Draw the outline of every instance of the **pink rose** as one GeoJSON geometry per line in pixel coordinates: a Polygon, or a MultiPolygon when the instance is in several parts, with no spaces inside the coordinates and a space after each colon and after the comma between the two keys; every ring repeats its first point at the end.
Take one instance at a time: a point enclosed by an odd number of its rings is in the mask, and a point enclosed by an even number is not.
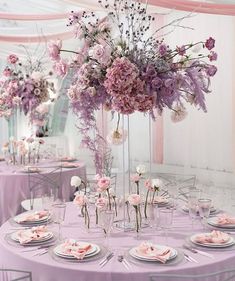
{"type": "Polygon", "coordinates": [[[153,187],[150,179],[147,179],[144,184],[146,188],[150,191],[154,191],[154,187],[153,187]]]}
{"type": "Polygon", "coordinates": [[[8,77],[12,75],[12,70],[8,68],[6,68],[5,70],[4,68],[3,75],[6,77],[8,77]]]}
{"type": "Polygon", "coordinates": [[[96,44],[89,52],[89,55],[94,59],[98,61],[98,63],[102,64],[103,65],[107,65],[110,60],[111,52],[111,51],[109,47],[106,47],[100,44],[96,44]]]}
{"type": "Polygon", "coordinates": [[[107,16],[102,19],[100,21],[98,25],[98,30],[101,32],[103,32],[111,29],[111,27],[108,21],[108,17],[107,16]]]}
{"type": "Polygon", "coordinates": [[[20,59],[14,54],[12,54],[8,56],[7,61],[12,64],[14,64],[20,59]]]}
{"type": "Polygon", "coordinates": [[[97,190],[98,192],[102,192],[108,189],[110,185],[111,180],[110,177],[101,177],[98,181],[97,186],[98,184],[98,188],[97,190]]]}
{"type": "Polygon", "coordinates": [[[65,61],[61,59],[60,61],[55,62],[55,65],[54,63],[53,68],[54,70],[57,75],[62,77],[66,75],[68,69],[68,65],[65,61]]]}
{"type": "Polygon", "coordinates": [[[98,209],[102,210],[106,208],[108,204],[108,199],[106,198],[100,197],[102,198],[98,198],[95,204],[95,205],[98,209]]]}
{"type": "Polygon", "coordinates": [[[60,51],[62,47],[62,41],[60,40],[56,40],[58,41],[53,41],[49,42],[48,47],[48,49],[49,55],[51,59],[56,61],[60,59],[60,51]]]}
{"type": "Polygon", "coordinates": [[[129,194],[128,200],[130,204],[131,205],[136,206],[140,204],[141,203],[141,199],[140,195],[136,194],[131,194],[130,196],[129,194]]]}
{"type": "Polygon", "coordinates": [[[132,175],[131,176],[131,181],[137,183],[135,182],[139,182],[141,178],[142,177],[138,174],[134,174],[132,175]]]}
{"type": "Polygon", "coordinates": [[[81,207],[85,205],[87,202],[88,201],[86,196],[84,195],[74,193],[76,194],[76,195],[73,201],[73,203],[81,207]]]}

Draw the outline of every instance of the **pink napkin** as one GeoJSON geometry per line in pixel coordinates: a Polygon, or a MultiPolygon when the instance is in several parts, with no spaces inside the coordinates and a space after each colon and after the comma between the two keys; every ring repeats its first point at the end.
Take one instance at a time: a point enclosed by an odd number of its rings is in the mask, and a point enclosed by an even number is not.
{"type": "Polygon", "coordinates": [[[76,241],[77,240],[70,239],[68,241],[67,239],[63,245],[62,243],[62,250],[64,254],[68,254],[71,255],[80,260],[83,259],[88,251],[89,249],[90,251],[91,246],[90,244],[84,245],[80,245],[82,244],[76,241]]]}
{"type": "Polygon", "coordinates": [[[62,160],[60,161],[71,161],[76,159],[72,157],[64,157],[60,159],[62,160]]]}
{"type": "Polygon", "coordinates": [[[162,196],[157,196],[154,198],[154,202],[157,203],[163,203],[168,202],[168,199],[166,197],[162,196]]]}
{"type": "Polygon", "coordinates": [[[235,218],[230,217],[226,214],[223,214],[219,216],[217,222],[219,225],[234,224],[235,224],[235,218]]]}
{"type": "Polygon", "coordinates": [[[78,163],[64,162],[62,165],[62,167],[75,167],[73,168],[78,167],[81,165],[78,163]]]}
{"type": "Polygon", "coordinates": [[[172,251],[168,248],[163,249],[159,249],[151,243],[149,242],[143,242],[136,248],[137,253],[145,257],[149,258],[153,258],[156,260],[161,262],[162,263],[166,263],[166,261],[170,258],[171,252],[172,251]]]}
{"type": "Polygon", "coordinates": [[[230,236],[226,233],[220,232],[222,231],[213,230],[211,233],[203,234],[196,236],[195,241],[196,242],[204,244],[205,243],[209,243],[214,244],[212,243],[221,244],[228,242],[230,238],[230,236]]]}
{"type": "Polygon", "coordinates": [[[39,219],[43,219],[45,216],[45,218],[49,216],[49,212],[47,211],[37,211],[37,212],[29,214],[26,215],[19,218],[17,218],[17,222],[20,223],[27,222],[38,221],[39,219]]]}
{"type": "Polygon", "coordinates": [[[39,227],[34,227],[30,229],[18,231],[17,234],[20,244],[26,244],[32,241],[36,241],[41,239],[49,234],[46,227],[44,226],[37,226],[39,227]]]}

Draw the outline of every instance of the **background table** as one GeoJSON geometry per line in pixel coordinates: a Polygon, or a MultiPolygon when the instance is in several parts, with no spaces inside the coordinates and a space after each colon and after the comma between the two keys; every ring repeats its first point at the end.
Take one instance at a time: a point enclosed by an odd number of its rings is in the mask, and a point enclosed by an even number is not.
{"type": "MultiPolygon", "coordinates": [[[[5,164],[5,162],[0,162],[0,225],[8,219],[21,211],[20,204],[24,199],[30,198],[30,194],[28,184],[28,174],[21,171],[24,168],[5,164]]],[[[60,196],[68,202],[70,197],[73,194],[74,190],[70,185],[70,181],[71,177],[75,175],[79,176],[85,180],[86,178],[86,167],[84,163],[79,163],[79,166],[75,168],[62,168],[60,195],[60,196]]],[[[55,166],[60,164],[60,162],[46,161],[39,163],[38,167],[43,166],[55,166]]]]}
{"type": "MultiPolygon", "coordinates": [[[[33,281],[89,281],[93,280],[100,281],[148,281],[149,274],[159,272],[164,273],[191,274],[200,274],[213,272],[228,268],[235,267],[235,252],[234,247],[227,249],[220,249],[214,250],[206,249],[204,250],[214,255],[214,259],[209,258],[198,254],[194,254],[185,250],[184,251],[199,261],[199,264],[188,262],[184,259],[176,265],[148,264],[139,262],[135,263],[131,263],[132,267],[131,271],[127,271],[117,260],[118,253],[124,253],[130,248],[137,245],[143,241],[149,240],[155,243],[161,244],[165,244],[165,240],[163,232],[148,228],[144,229],[138,241],[134,232],[125,232],[115,229],[111,236],[110,243],[112,249],[116,254],[103,268],[99,268],[98,261],[92,261],[85,263],[72,263],[66,262],[62,263],[55,260],[47,253],[41,256],[33,256],[34,252],[22,252],[22,248],[18,248],[8,244],[4,238],[7,232],[8,234],[12,228],[9,222],[5,222],[0,229],[0,266],[16,268],[33,271],[33,281]]],[[[62,228],[63,237],[81,239],[95,243],[100,244],[104,242],[103,231],[96,227],[92,227],[89,234],[84,230],[82,218],[78,217],[79,209],[74,205],[68,202],[66,213],[66,217],[64,225],[62,228]]],[[[177,210],[174,215],[174,222],[172,230],[169,233],[169,246],[179,248],[183,251],[182,246],[185,241],[186,237],[192,233],[191,222],[187,215],[177,210]]],[[[200,223],[196,223],[193,233],[202,231],[200,223]]],[[[168,281],[162,278],[161,281],[168,281]]],[[[212,281],[219,281],[214,279],[212,281]]]]}

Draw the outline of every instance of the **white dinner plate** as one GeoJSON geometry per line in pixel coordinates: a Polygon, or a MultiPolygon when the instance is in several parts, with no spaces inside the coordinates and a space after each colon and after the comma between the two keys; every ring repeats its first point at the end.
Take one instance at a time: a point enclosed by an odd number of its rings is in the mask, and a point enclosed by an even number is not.
{"type": "Polygon", "coordinates": [[[235,224],[218,224],[217,221],[218,218],[216,217],[211,217],[213,218],[209,218],[207,221],[207,223],[213,226],[215,226],[220,228],[227,229],[225,228],[231,229],[235,228],[235,224]]]}
{"type": "MultiPolygon", "coordinates": [[[[159,261],[157,260],[153,257],[147,257],[138,253],[137,248],[138,247],[134,247],[129,250],[129,253],[133,258],[144,261],[159,261]]],[[[171,249],[170,250],[171,254],[168,260],[170,260],[174,259],[177,255],[178,253],[176,252],[178,251],[173,248],[162,245],[155,245],[153,246],[161,250],[171,249]]]]}
{"type": "Polygon", "coordinates": [[[28,211],[30,212],[23,213],[18,215],[13,218],[13,220],[19,224],[24,224],[31,225],[38,224],[46,222],[50,219],[50,214],[46,215],[41,218],[33,220],[27,221],[19,222],[19,220],[23,219],[29,215],[33,213],[35,213],[35,211],[28,211]]]}
{"type": "MultiPolygon", "coordinates": [[[[92,257],[93,256],[97,255],[100,251],[100,247],[98,245],[86,242],[79,242],[80,244],[84,246],[89,244],[90,246],[91,244],[91,249],[88,250],[84,258],[92,257]]],[[[64,253],[62,249],[62,244],[59,244],[59,245],[55,247],[53,251],[58,256],[67,259],[77,259],[77,258],[70,254],[64,253]]]]}
{"type": "MultiPolygon", "coordinates": [[[[33,240],[27,243],[24,243],[28,245],[35,244],[36,244],[50,240],[53,236],[53,233],[51,232],[45,232],[45,236],[43,236],[39,239],[37,240],[33,240]]],[[[17,232],[13,232],[10,237],[13,241],[18,242],[19,242],[19,238],[18,233],[20,231],[15,231],[17,232]]]]}
{"type": "Polygon", "coordinates": [[[199,233],[201,234],[196,234],[190,237],[190,241],[195,244],[198,245],[205,247],[214,248],[223,248],[231,246],[234,244],[235,244],[235,241],[233,237],[230,237],[228,241],[224,243],[200,243],[196,241],[195,242],[196,236],[200,235],[204,234],[202,235],[208,234],[208,235],[211,233],[199,233]]]}

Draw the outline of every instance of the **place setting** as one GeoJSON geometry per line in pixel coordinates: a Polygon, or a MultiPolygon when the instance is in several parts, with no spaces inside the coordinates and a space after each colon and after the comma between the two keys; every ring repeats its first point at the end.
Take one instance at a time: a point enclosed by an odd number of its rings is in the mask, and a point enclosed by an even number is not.
{"type": "Polygon", "coordinates": [[[13,226],[20,227],[29,227],[36,226],[44,224],[47,224],[51,222],[51,213],[49,210],[45,210],[37,211],[31,210],[33,211],[27,211],[11,218],[9,221],[13,226]]]}
{"type": "Polygon", "coordinates": [[[66,161],[61,163],[61,167],[64,168],[76,168],[80,167],[80,163],[77,163],[75,162],[76,160],[72,161],[66,161]]]}
{"type": "Polygon", "coordinates": [[[66,239],[62,241],[61,241],[54,246],[50,248],[48,252],[52,258],[58,261],[58,262],[73,263],[84,263],[98,260],[104,258],[108,251],[104,246],[94,243],[81,240],[71,239],[66,239]]]}
{"type": "Polygon", "coordinates": [[[189,248],[196,247],[207,248],[208,250],[213,249],[220,250],[220,249],[224,251],[226,248],[229,249],[234,249],[235,241],[234,237],[229,234],[228,233],[217,230],[212,230],[211,232],[207,232],[197,233],[190,236],[187,240],[188,243],[189,241],[189,248]]]}
{"type": "Polygon", "coordinates": [[[173,247],[168,246],[159,244],[156,244],[149,241],[144,241],[138,245],[129,249],[126,254],[127,259],[129,262],[139,266],[139,265],[146,266],[146,264],[152,265],[153,266],[157,266],[161,265],[164,266],[171,265],[175,265],[183,261],[185,256],[184,255],[183,251],[180,250],[173,247]]]}

